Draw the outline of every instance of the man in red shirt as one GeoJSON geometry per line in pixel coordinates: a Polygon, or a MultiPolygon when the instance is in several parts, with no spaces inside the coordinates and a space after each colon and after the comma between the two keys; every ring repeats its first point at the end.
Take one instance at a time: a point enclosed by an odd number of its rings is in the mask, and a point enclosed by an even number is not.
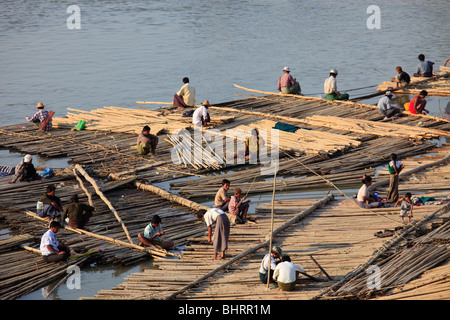
{"type": "Polygon", "coordinates": [[[409,110],[412,114],[416,114],[429,113],[429,112],[425,107],[427,102],[425,98],[428,94],[427,90],[422,90],[419,94],[419,95],[414,96],[409,105],[409,110]]]}
{"type": "Polygon", "coordinates": [[[287,94],[295,94],[300,95],[301,93],[301,89],[299,84],[290,74],[290,70],[287,66],[283,68],[283,75],[279,78],[277,88],[280,93],[287,94]]]}

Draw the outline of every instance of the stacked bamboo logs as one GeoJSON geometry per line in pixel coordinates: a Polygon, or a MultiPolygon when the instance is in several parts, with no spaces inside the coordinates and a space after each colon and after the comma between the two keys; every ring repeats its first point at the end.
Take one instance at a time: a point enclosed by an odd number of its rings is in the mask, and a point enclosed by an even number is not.
{"type": "Polygon", "coordinates": [[[65,118],[53,118],[53,124],[58,127],[73,127],[81,120],[86,121],[85,130],[93,130],[139,134],[145,125],[149,125],[153,134],[160,134],[164,132],[171,132],[178,129],[186,129],[190,125],[174,119],[166,120],[162,113],[154,110],[137,109],[133,109],[114,107],[105,107],[96,110],[86,111],[69,108],[66,109],[73,112],[68,112],[65,118]]]}
{"type": "MultiPolygon", "coordinates": [[[[277,141],[274,143],[281,149],[293,152],[311,154],[325,153],[331,155],[339,151],[343,151],[349,148],[358,146],[362,143],[355,137],[333,133],[314,130],[305,130],[300,128],[293,132],[288,132],[280,130],[277,130],[277,141]]],[[[234,129],[249,133],[252,128],[262,129],[267,133],[268,137],[267,146],[271,146],[274,142],[272,142],[272,138],[269,134],[276,124],[276,122],[271,120],[262,120],[246,125],[239,125],[234,129]]]]}
{"type": "MultiPolygon", "coordinates": [[[[180,114],[174,114],[167,110],[162,111],[145,109],[137,109],[114,107],[106,107],[89,111],[80,110],[71,108],[67,108],[68,112],[64,118],[59,117],[53,118],[53,125],[60,128],[73,128],[81,120],[86,121],[85,129],[89,130],[93,130],[139,134],[142,130],[142,126],[149,125],[153,134],[171,133],[177,130],[186,129],[192,126],[192,117],[184,117],[180,114]]],[[[212,120],[212,124],[217,125],[233,121],[233,117],[224,116],[222,117],[216,117],[212,120]]]]}
{"type": "Polygon", "coordinates": [[[422,139],[429,139],[441,137],[449,137],[450,133],[447,131],[421,127],[413,127],[394,123],[369,121],[360,119],[357,120],[353,119],[345,119],[341,117],[329,116],[311,116],[299,121],[308,124],[318,126],[322,126],[338,130],[347,131],[358,133],[374,134],[379,136],[392,137],[406,137],[417,140],[422,139]]]}

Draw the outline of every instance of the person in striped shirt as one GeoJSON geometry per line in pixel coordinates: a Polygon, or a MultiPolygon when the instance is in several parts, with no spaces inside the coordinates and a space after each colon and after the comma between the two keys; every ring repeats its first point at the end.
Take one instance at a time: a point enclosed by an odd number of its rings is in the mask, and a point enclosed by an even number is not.
{"type": "MultiPolygon", "coordinates": [[[[48,111],[44,110],[45,106],[42,102],[39,102],[37,106],[38,111],[30,118],[30,117],[25,116],[25,118],[28,122],[32,122],[38,126],[38,127],[45,121],[48,116],[48,111]]],[[[52,127],[52,120],[50,119],[48,123],[46,125],[44,129],[44,131],[51,131],[52,127]]]]}

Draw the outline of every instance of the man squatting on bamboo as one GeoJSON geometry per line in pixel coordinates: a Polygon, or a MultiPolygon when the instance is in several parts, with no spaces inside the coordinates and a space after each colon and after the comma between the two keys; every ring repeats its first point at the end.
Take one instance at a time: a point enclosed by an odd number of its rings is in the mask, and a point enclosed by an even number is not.
{"type": "Polygon", "coordinates": [[[148,154],[153,155],[155,154],[159,139],[156,135],[150,134],[150,127],[146,125],[143,128],[137,139],[137,152],[141,155],[146,155],[148,154]]]}
{"type": "Polygon", "coordinates": [[[64,210],[62,217],[62,221],[65,221],[68,217],[68,223],[69,227],[74,228],[84,229],[89,220],[92,216],[95,208],[89,205],[83,203],[79,203],[79,198],[77,194],[72,194],[70,198],[71,204],[67,205],[64,210]]]}
{"type": "Polygon", "coordinates": [[[56,187],[53,185],[48,185],[46,191],[42,196],[37,202],[37,213],[39,217],[49,220],[60,219],[63,211],[62,207],[62,203],[59,197],[56,196],[56,187]]]}

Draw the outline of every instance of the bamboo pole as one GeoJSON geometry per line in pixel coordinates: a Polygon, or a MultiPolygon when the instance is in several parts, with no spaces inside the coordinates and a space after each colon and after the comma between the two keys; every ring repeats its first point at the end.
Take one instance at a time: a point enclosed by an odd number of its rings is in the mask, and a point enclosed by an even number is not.
{"type": "MultiPolygon", "coordinates": [[[[297,95],[287,94],[283,94],[272,92],[268,92],[252,89],[247,88],[234,84],[235,87],[246,91],[254,92],[269,95],[292,97],[299,99],[310,100],[314,100],[335,105],[336,103],[357,106],[362,106],[376,111],[377,107],[372,105],[364,104],[352,101],[345,101],[341,100],[329,101],[325,99],[316,97],[309,97],[297,95]]],[[[409,115],[417,117],[422,117],[430,119],[433,119],[445,122],[450,122],[446,119],[442,119],[428,115],[417,114],[413,114],[406,112],[409,115]]],[[[236,112],[241,112],[241,110],[232,109],[236,112]]],[[[222,109],[223,108],[214,107],[218,109],[222,109]]],[[[228,108],[231,109],[233,108],[228,108]]]]}
{"type": "Polygon", "coordinates": [[[87,196],[88,198],[89,205],[93,207],[92,196],[91,194],[84,185],[83,181],[78,177],[77,173],[75,168],[73,168],[73,172],[75,177],[79,183],[80,185],[80,186],[87,196]]]}
{"type": "Polygon", "coordinates": [[[96,191],[96,192],[100,197],[107,205],[114,214],[117,219],[121,225],[130,243],[130,244],[134,245],[133,241],[128,231],[126,226],[115,209],[112,205],[110,201],[105,197],[103,193],[98,186],[94,179],[90,177],[87,173],[80,165],[76,164],[75,167],[92,185],[96,191]]]}
{"type": "Polygon", "coordinates": [[[167,191],[155,186],[151,185],[147,185],[136,181],[135,183],[136,187],[142,190],[148,191],[158,195],[167,200],[178,203],[189,208],[197,211],[202,209],[209,210],[210,208],[208,207],[195,202],[184,198],[167,191]]]}
{"type": "Polygon", "coordinates": [[[274,175],[273,188],[272,194],[271,209],[271,224],[269,238],[269,255],[268,268],[267,273],[268,271],[267,284],[267,288],[269,288],[270,284],[270,275],[271,257],[270,257],[272,250],[273,235],[274,215],[275,192],[276,188],[276,181],[277,169],[276,167],[274,175]]]}
{"type": "MultiPolygon", "coordinates": [[[[80,234],[84,234],[91,237],[106,241],[113,244],[138,250],[142,252],[147,252],[153,256],[160,257],[164,257],[170,255],[180,257],[180,255],[165,251],[166,250],[159,250],[152,248],[146,248],[117,239],[105,236],[100,235],[83,229],[74,229],[68,226],[65,226],[64,229],[80,234]]],[[[48,221],[38,216],[33,212],[25,210],[25,214],[26,214],[36,219],[46,222],[48,221]]],[[[36,253],[40,253],[40,250],[25,246],[22,248],[36,253]]]]}

